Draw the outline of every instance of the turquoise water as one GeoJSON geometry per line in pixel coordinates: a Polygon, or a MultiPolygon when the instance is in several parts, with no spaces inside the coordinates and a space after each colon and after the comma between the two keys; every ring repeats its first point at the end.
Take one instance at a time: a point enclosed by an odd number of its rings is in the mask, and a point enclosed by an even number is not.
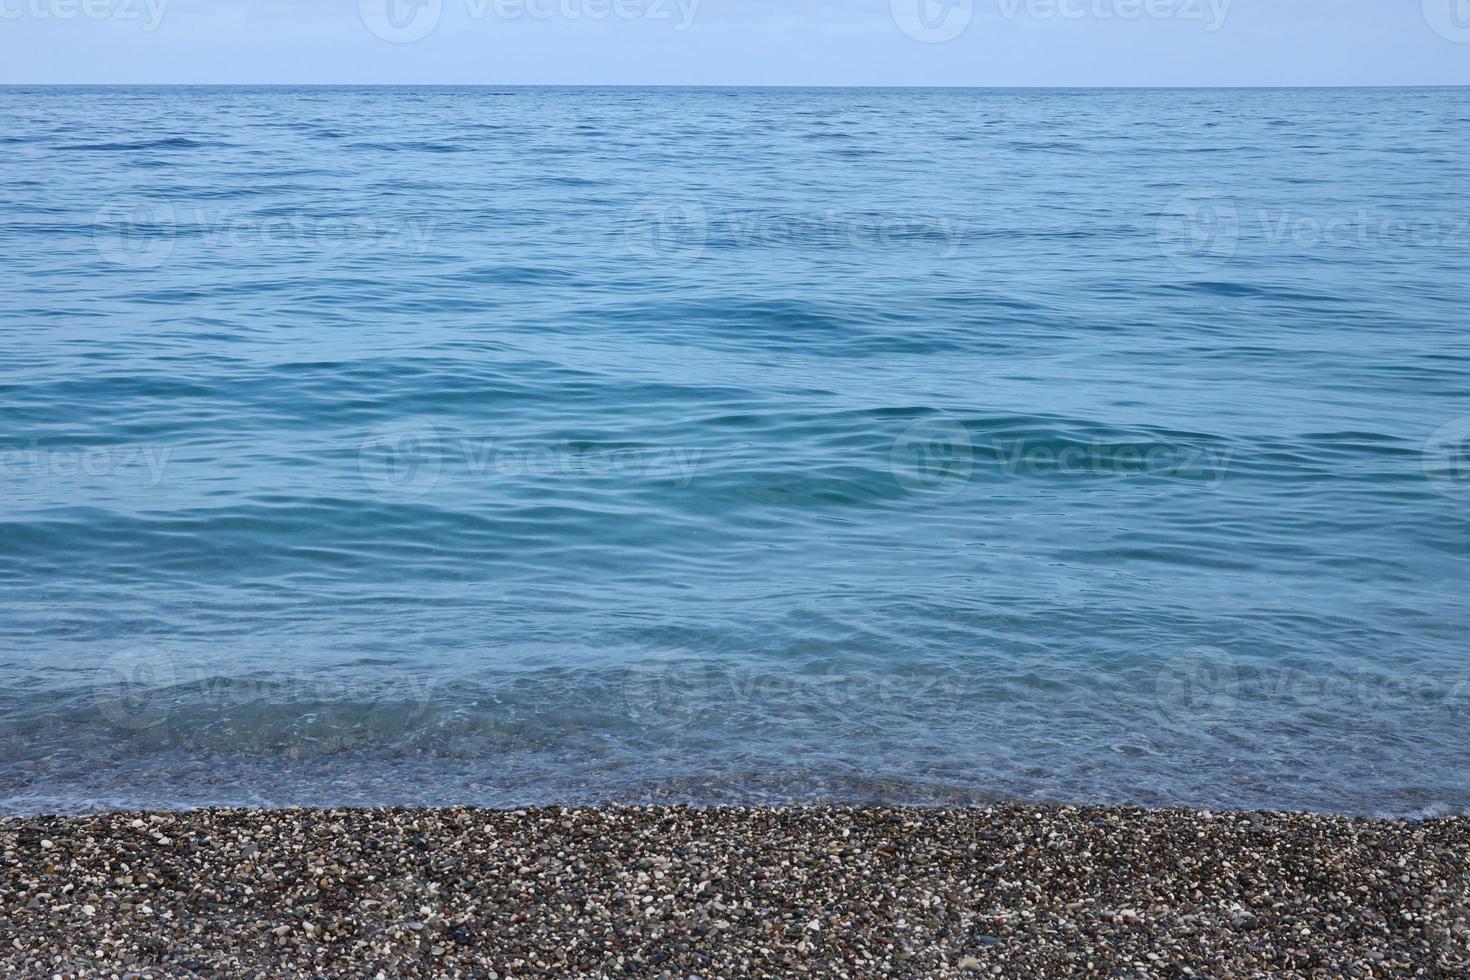
{"type": "Polygon", "coordinates": [[[0,808],[13,812],[132,805],[847,799],[929,802],[1005,798],[1415,813],[1468,809],[1470,563],[1470,110],[1463,90],[1161,91],[0,88],[0,808]]]}

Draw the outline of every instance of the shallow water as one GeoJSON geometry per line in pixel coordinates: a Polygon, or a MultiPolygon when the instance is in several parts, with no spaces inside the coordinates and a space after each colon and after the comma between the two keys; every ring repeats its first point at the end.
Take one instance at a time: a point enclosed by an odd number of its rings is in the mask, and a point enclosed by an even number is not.
{"type": "Polygon", "coordinates": [[[117,805],[479,803],[657,799],[709,801],[1055,799],[1410,814],[1470,809],[1466,582],[1470,483],[1470,114],[1461,90],[1161,91],[0,88],[0,810],[73,810],[117,805]]]}

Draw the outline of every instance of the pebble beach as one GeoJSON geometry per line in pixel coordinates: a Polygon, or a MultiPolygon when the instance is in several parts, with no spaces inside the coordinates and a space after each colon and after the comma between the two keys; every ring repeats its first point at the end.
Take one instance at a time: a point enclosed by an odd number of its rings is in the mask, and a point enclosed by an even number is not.
{"type": "Polygon", "coordinates": [[[0,825],[0,970],[21,976],[787,977],[1138,976],[1445,977],[1470,975],[1470,820],[1459,817],[1410,822],[1280,813],[1015,806],[958,809],[609,807],[532,809],[222,810],[7,818],[0,825]]]}

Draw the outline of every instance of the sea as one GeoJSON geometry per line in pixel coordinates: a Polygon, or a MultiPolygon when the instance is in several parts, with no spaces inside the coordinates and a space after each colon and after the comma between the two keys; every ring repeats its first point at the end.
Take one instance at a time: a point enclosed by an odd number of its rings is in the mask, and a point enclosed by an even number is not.
{"type": "Polygon", "coordinates": [[[1417,816],[1470,811],[1470,99],[1463,88],[1118,90],[424,87],[13,87],[0,88],[0,813],[235,806],[1065,802],[1417,816]]]}

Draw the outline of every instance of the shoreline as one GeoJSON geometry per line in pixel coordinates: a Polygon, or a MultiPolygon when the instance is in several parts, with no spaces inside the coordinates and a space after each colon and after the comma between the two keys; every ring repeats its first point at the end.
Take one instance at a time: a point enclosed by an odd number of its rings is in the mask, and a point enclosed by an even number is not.
{"type": "Polygon", "coordinates": [[[0,945],[0,964],[7,972],[57,974],[352,976],[956,976],[1138,975],[1451,976],[1470,972],[1470,816],[1386,821],[1311,813],[1231,812],[1006,804],[971,808],[602,806],[524,809],[205,810],[0,818],[0,914],[14,939],[0,945]]]}

